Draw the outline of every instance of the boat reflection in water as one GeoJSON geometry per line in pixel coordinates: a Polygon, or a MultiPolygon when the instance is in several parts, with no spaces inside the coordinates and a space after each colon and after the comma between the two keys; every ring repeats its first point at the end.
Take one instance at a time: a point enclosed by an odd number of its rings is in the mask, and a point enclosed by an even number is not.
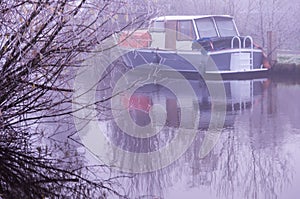
{"type": "MultiPolygon", "coordinates": [[[[159,85],[152,85],[154,84],[144,86],[135,91],[134,94],[126,99],[128,104],[128,110],[133,119],[137,124],[142,126],[150,123],[149,110],[153,104],[159,104],[166,112],[166,125],[170,127],[179,127],[180,123],[181,109],[176,96],[169,89],[159,85]]],[[[254,103],[256,95],[259,95],[262,91],[262,81],[239,81],[217,82],[216,80],[215,84],[224,84],[226,95],[225,104],[226,102],[226,114],[224,127],[230,127],[234,123],[235,111],[241,111],[244,109],[251,109],[251,105],[254,103]]],[[[183,123],[187,124],[199,121],[198,127],[201,129],[206,129],[209,127],[211,116],[212,103],[210,100],[209,92],[206,86],[198,81],[190,82],[193,87],[197,97],[195,100],[192,96],[179,96],[190,102],[192,106],[184,108],[190,108],[190,117],[185,118],[181,118],[183,123]],[[197,107],[201,110],[196,109],[197,107]]],[[[190,125],[182,125],[187,129],[190,125]]]]}
{"type": "MultiPolygon", "coordinates": [[[[224,118],[224,123],[221,128],[229,128],[233,126],[235,120],[236,112],[251,108],[256,96],[262,92],[262,81],[247,81],[209,82],[209,84],[214,84],[216,87],[221,86],[225,88],[225,94],[224,99],[216,99],[212,100],[205,82],[200,80],[194,81],[190,80],[189,83],[193,89],[194,93],[179,89],[180,93],[175,94],[168,88],[159,84],[147,84],[140,87],[131,94],[125,91],[121,95],[120,99],[117,103],[120,107],[114,107],[110,109],[120,109],[119,118],[110,119],[101,122],[106,123],[101,127],[106,128],[107,136],[115,145],[127,151],[142,153],[155,151],[165,146],[174,139],[180,129],[193,132],[203,140],[206,131],[211,123],[212,114],[212,107],[216,101],[224,103],[224,113],[220,113],[224,118]],[[124,113],[128,112],[133,123],[127,121],[129,120],[124,118],[124,113]],[[156,132],[148,132],[145,127],[151,126],[151,130],[156,132]],[[184,107],[181,107],[180,102],[184,101],[184,107]],[[131,135],[132,134],[141,135],[137,137],[131,135]],[[152,136],[146,135],[147,133],[153,134],[152,136]]],[[[169,79],[164,84],[168,85],[175,84],[178,88],[185,80],[169,79]]],[[[178,144],[186,145],[188,141],[181,137],[178,144]]],[[[213,111],[223,111],[216,108],[213,111]]]]}
{"type": "MultiPolygon", "coordinates": [[[[177,135],[179,128],[191,129],[196,131],[196,135],[190,147],[176,160],[171,164],[157,170],[146,173],[136,174],[130,179],[120,180],[124,186],[129,198],[266,198],[276,198],[291,178],[291,172],[287,161],[278,151],[275,145],[263,143],[270,139],[265,137],[268,133],[261,125],[262,120],[272,113],[272,104],[265,106],[265,99],[272,101],[272,95],[270,95],[269,80],[242,80],[244,81],[209,82],[213,84],[224,84],[226,99],[222,101],[226,104],[225,120],[219,140],[213,149],[203,158],[199,158],[199,153],[211,121],[211,114],[213,103],[205,82],[195,81],[189,81],[196,95],[183,91],[175,95],[171,90],[164,86],[157,84],[149,84],[141,86],[131,94],[123,92],[119,103],[125,112],[129,112],[130,117],[136,126],[129,125],[118,123],[113,119],[103,118],[99,121],[105,129],[111,142],[123,150],[134,153],[130,162],[124,159],[124,168],[135,168],[137,164],[144,164],[145,168],[150,161],[138,162],[138,154],[155,152],[168,145],[177,135]],[[145,127],[149,125],[158,130],[155,134],[141,138],[129,135],[125,131],[130,130],[137,134],[143,134],[139,127],[145,127]],[[160,110],[161,114],[153,114],[153,107],[160,110]],[[182,108],[178,102],[179,99],[186,102],[182,108]]],[[[188,141],[184,138],[176,143],[179,149],[185,145],[188,141]]],[[[167,159],[173,155],[173,151],[168,151],[169,155],[162,156],[160,160],[167,159]]],[[[182,80],[169,80],[180,87],[182,80]]],[[[116,171],[116,175],[122,175],[122,172],[116,171]]]]}

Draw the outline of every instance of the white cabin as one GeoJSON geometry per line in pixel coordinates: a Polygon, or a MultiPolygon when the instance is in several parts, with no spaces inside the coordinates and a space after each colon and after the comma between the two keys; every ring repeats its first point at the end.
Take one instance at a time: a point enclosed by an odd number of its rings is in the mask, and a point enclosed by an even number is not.
{"type": "Polygon", "coordinates": [[[238,31],[234,20],[232,16],[226,15],[199,15],[197,16],[164,16],[155,18],[151,20],[149,29],[152,39],[151,47],[154,48],[164,49],[179,50],[191,50],[192,42],[199,39],[211,38],[220,37],[229,37],[240,36],[238,31]]]}

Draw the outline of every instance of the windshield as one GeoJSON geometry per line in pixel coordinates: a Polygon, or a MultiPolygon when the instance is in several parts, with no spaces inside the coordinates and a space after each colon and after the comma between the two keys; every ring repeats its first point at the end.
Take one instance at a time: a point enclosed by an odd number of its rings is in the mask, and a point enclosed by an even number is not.
{"type": "Polygon", "coordinates": [[[199,35],[199,37],[203,39],[204,38],[218,37],[220,36],[221,37],[238,36],[238,34],[232,18],[218,17],[214,17],[214,21],[213,18],[203,18],[197,19],[195,20],[199,35]],[[216,26],[218,30],[218,32],[217,33],[216,26]],[[219,32],[219,36],[218,34],[219,32]]]}
{"type": "Polygon", "coordinates": [[[214,22],[213,22],[212,18],[203,18],[195,20],[198,31],[200,38],[204,38],[217,37],[217,32],[215,28],[214,22]]]}
{"type": "Polygon", "coordinates": [[[221,37],[236,36],[238,35],[234,24],[232,19],[231,18],[215,17],[215,21],[218,28],[219,33],[221,37]]]}

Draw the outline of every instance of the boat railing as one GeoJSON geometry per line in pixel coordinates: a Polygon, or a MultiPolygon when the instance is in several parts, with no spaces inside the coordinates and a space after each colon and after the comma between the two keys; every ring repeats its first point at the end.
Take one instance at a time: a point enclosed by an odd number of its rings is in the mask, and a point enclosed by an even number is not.
{"type": "Polygon", "coordinates": [[[246,41],[249,40],[250,40],[250,50],[251,48],[250,55],[250,61],[249,59],[250,63],[250,68],[253,69],[253,46],[254,48],[253,40],[251,36],[246,36],[245,38],[244,36],[243,47],[244,48],[246,48],[246,41]]]}
{"type": "Polygon", "coordinates": [[[239,57],[239,61],[238,61],[241,65],[241,63],[245,63],[244,61],[248,62],[248,64],[245,64],[251,69],[253,69],[253,46],[254,48],[253,40],[251,36],[247,36],[243,38],[243,44],[240,37],[236,36],[234,36],[231,41],[231,46],[232,50],[234,47],[234,43],[236,39],[238,41],[239,57]],[[245,56],[242,56],[242,47],[243,49],[247,48],[246,42],[247,42],[248,39],[250,42],[250,56],[246,56],[246,60],[245,61],[245,56]]]}
{"type": "Polygon", "coordinates": [[[241,40],[240,37],[236,36],[234,36],[231,41],[231,48],[234,48],[234,42],[237,38],[239,47],[240,53],[241,51],[241,46],[242,48],[241,44],[241,40]]]}

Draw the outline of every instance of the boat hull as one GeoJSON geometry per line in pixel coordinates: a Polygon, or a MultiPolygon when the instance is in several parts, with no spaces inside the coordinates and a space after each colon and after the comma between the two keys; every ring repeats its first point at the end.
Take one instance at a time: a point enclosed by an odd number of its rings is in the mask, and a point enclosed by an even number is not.
{"type": "Polygon", "coordinates": [[[251,53],[250,50],[243,50],[243,52],[237,51],[237,49],[233,49],[210,53],[202,54],[198,51],[171,51],[152,49],[135,49],[137,50],[130,51],[122,57],[123,61],[128,69],[132,69],[147,65],[149,69],[160,73],[161,76],[174,76],[174,74],[178,73],[182,74],[185,78],[192,79],[197,79],[205,77],[215,77],[220,75],[224,78],[233,78],[250,79],[258,75],[260,77],[268,74],[268,70],[262,67],[263,56],[262,51],[258,50],[253,51],[253,65],[246,63],[233,61],[233,57],[238,55],[238,53],[247,54],[251,53]]]}
{"type": "MultiPolygon", "coordinates": [[[[253,59],[251,56],[251,49],[231,49],[227,50],[224,50],[212,52],[207,53],[211,58],[220,71],[242,71],[245,69],[257,69],[262,68],[263,58],[263,54],[261,50],[257,49],[253,50],[253,59]],[[251,58],[253,61],[253,65],[251,66],[250,60],[251,58]]],[[[210,70],[209,66],[206,70],[206,72],[210,70]]]]}

